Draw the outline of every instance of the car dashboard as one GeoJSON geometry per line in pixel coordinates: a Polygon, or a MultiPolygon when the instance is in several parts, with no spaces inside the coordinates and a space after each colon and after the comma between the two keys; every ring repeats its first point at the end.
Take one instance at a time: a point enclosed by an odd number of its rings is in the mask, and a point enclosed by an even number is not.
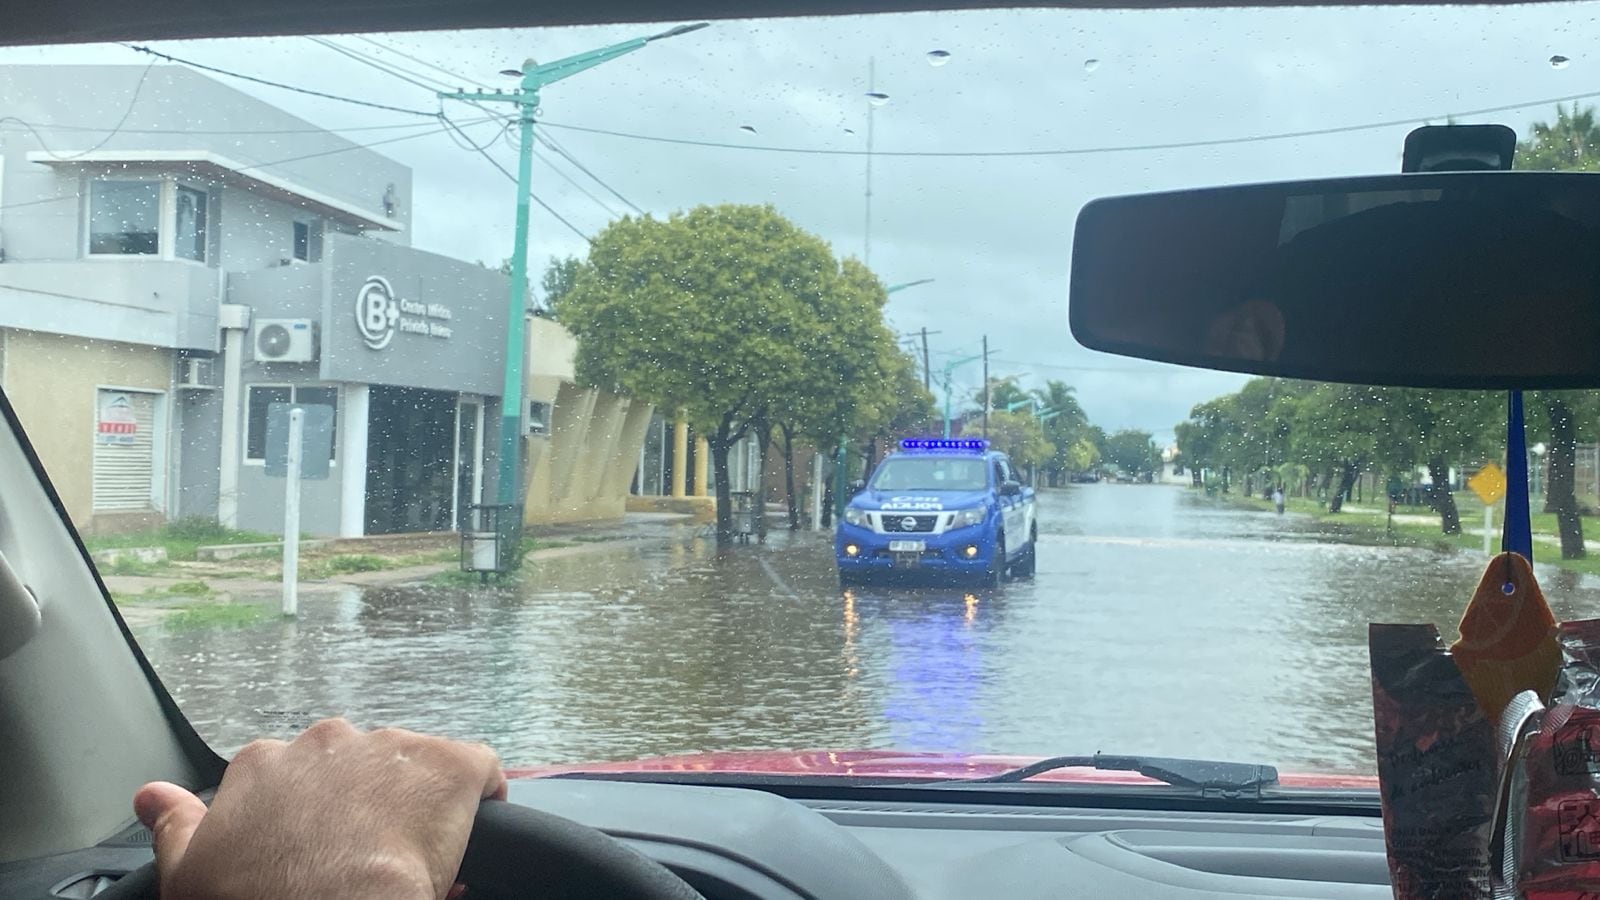
{"type": "MultiPolygon", "coordinates": [[[[1369,813],[1342,815],[1118,809],[946,801],[869,799],[791,799],[754,789],[559,778],[513,780],[508,798],[599,828],[673,870],[710,900],[981,898],[1222,898],[1227,897],[1384,898],[1391,897],[1381,820],[1369,813]]],[[[0,867],[0,900],[89,897],[121,873],[150,859],[149,834],[135,825],[94,849],[0,867]]]]}

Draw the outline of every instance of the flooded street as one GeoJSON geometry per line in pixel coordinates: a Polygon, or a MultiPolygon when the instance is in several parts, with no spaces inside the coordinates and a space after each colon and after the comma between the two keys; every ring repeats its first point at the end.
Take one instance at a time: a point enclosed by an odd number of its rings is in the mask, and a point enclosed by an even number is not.
{"type": "MultiPolygon", "coordinates": [[[[360,589],[303,603],[301,619],[239,628],[142,629],[137,637],[188,715],[218,750],[229,751],[256,736],[286,732],[295,718],[343,715],[364,726],[393,725],[487,741],[512,764],[608,759],[719,749],[896,748],[1048,755],[1097,751],[1209,757],[1275,764],[1292,771],[1372,772],[1367,622],[1435,622],[1448,639],[1482,568],[1476,557],[1424,549],[1359,546],[1294,517],[1229,508],[1183,488],[1105,484],[1041,493],[1038,578],[989,592],[926,588],[837,588],[828,543],[815,533],[776,533],[765,547],[739,547],[719,560],[708,541],[596,544],[585,552],[539,561],[519,590],[469,590],[419,585],[360,589]]],[[[1541,568],[1540,577],[1559,618],[1593,615],[1600,605],[1597,582],[1541,568]]]]}

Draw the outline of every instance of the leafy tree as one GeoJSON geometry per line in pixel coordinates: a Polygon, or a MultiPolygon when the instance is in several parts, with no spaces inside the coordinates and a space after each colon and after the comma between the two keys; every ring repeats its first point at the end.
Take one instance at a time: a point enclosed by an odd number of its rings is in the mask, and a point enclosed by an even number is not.
{"type": "Polygon", "coordinates": [[[546,308],[552,308],[572,289],[583,262],[573,255],[563,258],[551,257],[540,282],[543,302],[546,308]]]}
{"type": "Polygon", "coordinates": [[[1391,471],[1426,466],[1430,481],[1429,502],[1441,518],[1441,529],[1446,534],[1459,534],[1461,530],[1459,513],[1450,489],[1448,474],[1451,464],[1475,462],[1499,455],[1501,444],[1495,425],[1497,414],[1502,412],[1496,395],[1479,391],[1417,390],[1391,390],[1387,392],[1389,408],[1383,423],[1388,433],[1390,449],[1386,461],[1391,471]]]}
{"type": "Polygon", "coordinates": [[[849,391],[852,375],[877,376],[882,353],[871,352],[875,336],[892,341],[882,323],[882,286],[868,273],[840,265],[824,241],[799,229],[769,206],[704,206],[660,220],[650,216],[624,218],[611,224],[594,239],[587,263],[579,267],[570,290],[557,301],[556,313],[578,339],[577,375],[588,383],[609,387],[669,409],[684,409],[692,426],[708,440],[715,475],[718,543],[733,540],[727,457],[732,446],[754,427],[771,425],[774,411],[803,398],[849,391]],[[875,285],[876,296],[862,291],[875,285]]]}
{"type": "Polygon", "coordinates": [[[1106,437],[1103,453],[1104,461],[1114,465],[1126,473],[1137,477],[1152,476],[1161,468],[1161,451],[1150,432],[1133,429],[1122,429],[1106,437]]]}
{"type": "MultiPolygon", "coordinates": [[[[1015,377],[990,377],[989,382],[989,406],[990,410],[1006,411],[1011,404],[1022,402],[1030,399],[1030,394],[1021,387],[1015,377]]],[[[984,401],[984,392],[981,387],[973,395],[972,401],[981,411],[984,401]]]]}
{"type": "Polygon", "coordinates": [[[1093,441],[1087,437],[1083,437],[1076,440],[1067,450],[1063,457],[1067,470],[1075,472],[1086,472],[1094,468],[1100,461],[1100,454],[1099,450],[1093,441]]]}
{"type": "Polygon", "coordinates": [[[1086,465],[1078,467],[1071,464],[1082,456],[1073,457],[1073,449],[1086,437],[1089,421],[1076,396],[1074,388],[1058,380],[1049,380],[1043,389],[1033,391],[1040,409],[1040,414],[1055,413],[1043,423],[1045,436],[1056,448],[1054,455],[1044,464],[1052,483],[1057,483],[1067,471],[1085,471],[1098,461],[1098,454],[1086,465]]]}
{"type": "Polygon", "coordinates": [[[990,445],[1008,455],[1014,467],[1031,470],[1042,464],[1055,454],[1055,448],[1046,437],[1038,420],[1030,413],[1022,411],[1009,412],[998,410],[990,413],[989,438],[990,445]]]}

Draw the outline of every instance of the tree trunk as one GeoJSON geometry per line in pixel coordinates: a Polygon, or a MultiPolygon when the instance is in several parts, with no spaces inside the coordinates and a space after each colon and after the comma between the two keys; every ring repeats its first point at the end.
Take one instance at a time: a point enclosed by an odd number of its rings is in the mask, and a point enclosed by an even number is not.
{"type": "Polygon", "coordinates": [[[1555,399],[1546,404],[1552,436],[1549,452],[1550,463],[1545,511],[1556,513],[1560,537],[1562,559],[1582,558],[1586,555],[1581,520],[1575,494],[1576,428],[1570,408],[1563,400],[1555,399]]]}
{"type": "Polygon", "coordinates": [[[1337,513],[1341,511],[1344,502],[1349,496],[1358,473],[1358,467],[1353,463],[1347,462],[1342,464],[1340,478],[1337,488],[1330,498],[1328,508],[1329,513],[1337,513]]]}
{"type": "Polygon", "coordinates": [[[1429,495],[1432,508],[1440,514],[1442,533],[1449,535],[1456,535],[1462,533],[1459,512],[1448,482],[1448,470],[1444,463],[1443,459],[1435,457],[1428,460],[1428,470],[1431,483],[1429,495]]]}
{"type": "Polygon", "coordinates": [[[771,442],[771,426],[764,414],[755,424],[754,428],[758,443],[758,472],[754,503],[755,524],[758,543],[764,543],[767,536],[766,495],[766,478],[768,465],[769,449],[771,442]]]}
{"type": "Polygon", "coordinates": [[[779,425],[783,438],[783,453],[785,468],[785,491],[789,526],[789,530],[798,530],[800,526],[800,517],[796,499],[795,480],[792,434],[788,425],[779,425]]]}
{"type": "Polygon", "coordinates": [[[708,442],[711,453],[716,487],[716,541],[718,548],[728,547],[733,541],[733,528],[728,458],[731,443],[729,436],[730,422],[725,418],[717,432],[710,437],[708,442]]]}

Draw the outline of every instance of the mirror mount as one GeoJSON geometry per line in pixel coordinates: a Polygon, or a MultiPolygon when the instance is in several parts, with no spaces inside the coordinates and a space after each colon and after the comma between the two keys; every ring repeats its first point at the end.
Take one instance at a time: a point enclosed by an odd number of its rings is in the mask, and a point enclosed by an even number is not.
{"type": "Polygon", "coordinates": [[[1412,131],[1406,136],[1402,161],[1402,173],[1421,172],[1511,170],[1516,149],[1516,133],[1505,125],[1490,124],[1486,125],[1463,125],[1423,126],[1412,131]]]}

